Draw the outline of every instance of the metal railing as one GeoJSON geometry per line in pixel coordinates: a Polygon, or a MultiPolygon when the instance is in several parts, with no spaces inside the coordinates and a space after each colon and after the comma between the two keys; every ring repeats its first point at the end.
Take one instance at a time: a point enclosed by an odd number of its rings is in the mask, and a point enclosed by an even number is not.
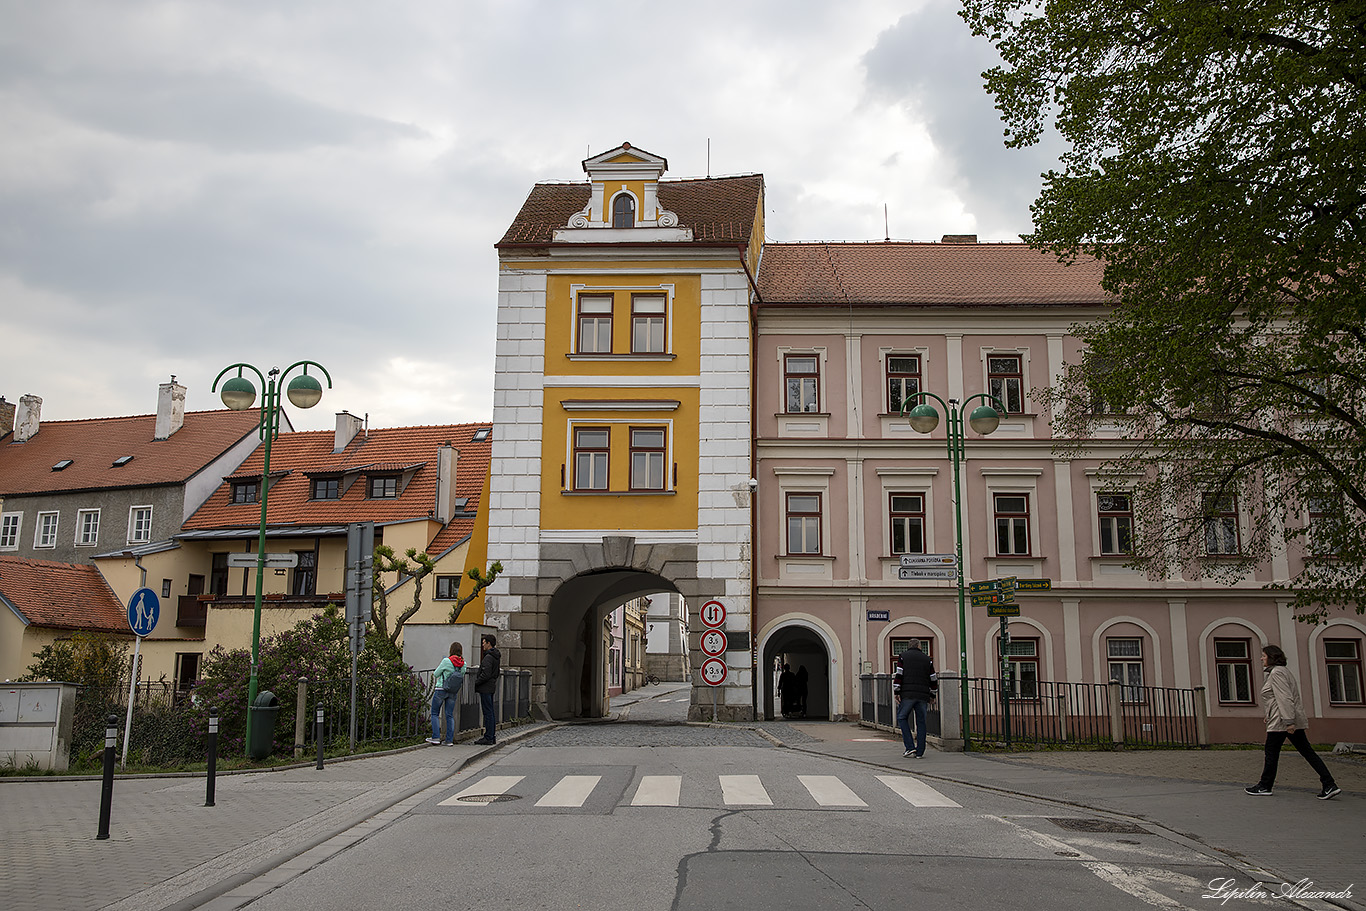
{"type": "MultiPolygon", "coordinates": [[[[884,674],[865,674],[860,677],[862,719],[872,719],[876,725],[893,731],[897,731],[896,706],[892,686],[892,675],[884,674]]],[[[941,736],[941,714],[939,706],[935,701],[927,712],[926,727],[928,736],[941,736]]]]}

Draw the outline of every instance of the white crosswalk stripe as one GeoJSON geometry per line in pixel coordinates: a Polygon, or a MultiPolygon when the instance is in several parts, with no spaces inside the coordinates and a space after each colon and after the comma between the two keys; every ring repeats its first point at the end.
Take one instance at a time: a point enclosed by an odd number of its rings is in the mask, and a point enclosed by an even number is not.
{"type": "Polygon", "coordinates": [[[679,806],[682,777],[681,775],[658,776],[648,775],[643,777],[631,804],[635,806],[679,806]]]}
{"type": "Polygon", "coordinates": [[[812,776],[802,775],[797,778],[820,806],[849,806],[858,807],[867,806],[866,802],[859,798],[845,783],[835,776],[812,776]]]}
{"type": "Polygon", "coordinates": [[[905,776],[890,776],[878,775],[877,778],[915,807],[958,807],[961,806],[919,780],[905,776]]]}
{"type": "Polygon", "coordinates": [[[539,807],[581,807],[601,779],[600,775],[566,775],[535,804],[539,807]]]}
{"type": "Polygon", "coordinates": [[[745,805],[772,806],[773,802],[763,785],[758,775],[720,775],[719,779],[722,790],[723,802],[728,805],[745,805]]]}

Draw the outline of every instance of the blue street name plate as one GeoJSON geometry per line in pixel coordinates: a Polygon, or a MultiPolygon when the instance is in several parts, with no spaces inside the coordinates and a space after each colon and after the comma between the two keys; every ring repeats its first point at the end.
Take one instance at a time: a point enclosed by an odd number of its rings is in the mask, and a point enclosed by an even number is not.
{"type": "Polygon", "coordinates": [[[890,621],[890,610],[871,610],[867,610],[867,621],[890,621]]]}

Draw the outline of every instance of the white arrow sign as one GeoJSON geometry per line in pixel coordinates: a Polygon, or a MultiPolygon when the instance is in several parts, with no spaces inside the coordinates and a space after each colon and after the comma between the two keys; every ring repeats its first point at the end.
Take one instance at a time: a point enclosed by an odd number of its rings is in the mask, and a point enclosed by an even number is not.
{"type": "Polygon", "coordinates": [[[919,566],[900,566],[898,576],[899,580],[949,580],[956,579],[958,575],[957,567],[919,566]]]}
{"type": "MultiPolygon", "coordinates": [[[[291,553],[266,553],[264,567],[271,568],[288,568],[297,566],[298,560],[297,554],[291,553]]],[[[257,564],[257,553],[229,553],[228,558],[228,566],[234,568],[254,568],[257,564]]]]}
{"type": "Polygon", "coordinates": [[[904,567],[921,566],[957,566],[958,562],[957,555],[953,553],[945,554],[903,554],[900,558],[900,565],[904,567]]]}

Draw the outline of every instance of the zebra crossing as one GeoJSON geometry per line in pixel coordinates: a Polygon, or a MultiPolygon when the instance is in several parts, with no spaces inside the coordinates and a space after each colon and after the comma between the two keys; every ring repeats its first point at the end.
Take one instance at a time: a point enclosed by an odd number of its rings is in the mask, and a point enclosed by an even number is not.
{"type": "MultiPolygon", "coordinates": [[[[858,776],[852,785],[837,775],[770,776],[767,785],[763,776],[755,774],[720,774],[700,780],[694,775],[691,806],[698,806],[696,799],[700,794],[703,806],[746,807],[779,807],[772,794],[780,793],[789,808],[814,806],[821,808],[867,808],[872,803],[901,802],[917,808],[958,808],[962,806],[920,779],[905,775],[858,776]],[[790,787],[793,779],[799,787],[790,787]]],[[[525,775],[490,775],[481,777],[450,796],[437,802],[438,807],[482,808],[514,799],[535,797],[534,808],[583,809],[597,791],[600,799],[612,785],[603,786],[603,774],[525,775]]],[[[614,786],[621,792],[616,804],[634,807],[683,807],[684,775],[645,775],[629,782],[620,781],[614,786]]]]}

